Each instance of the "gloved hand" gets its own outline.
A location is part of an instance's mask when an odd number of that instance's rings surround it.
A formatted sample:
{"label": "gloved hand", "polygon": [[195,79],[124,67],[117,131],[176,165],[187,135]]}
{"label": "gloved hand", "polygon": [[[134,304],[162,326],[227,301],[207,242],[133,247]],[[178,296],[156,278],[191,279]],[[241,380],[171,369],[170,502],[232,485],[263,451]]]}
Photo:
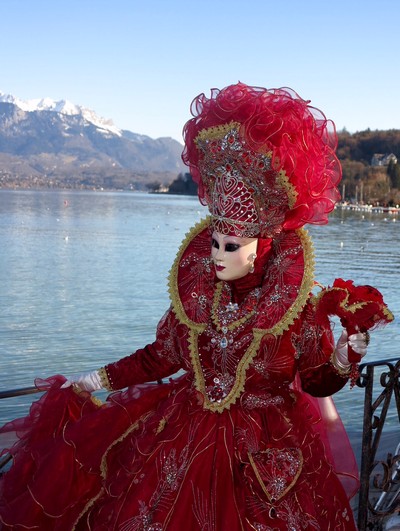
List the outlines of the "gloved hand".
{"label": "gloved hand", "polygon": [[73,385],[77,385],[83,390],[90,392],[98,390],[103,389],[99,373],[97,370],[91,372],[71,375],[61,387],[62,388],[67,388]]}
{"label": "gloved hand", "polygon": [[335,357],[339,367],[345,369],[350,367],[351,363],[348,358],[348,346],[351,346],[353,350],[363,358],[366,354],[369,341],[369,332],[357,332],[348,336],[347,330],[343,329],[342,333],[337,343],[335,351]]}

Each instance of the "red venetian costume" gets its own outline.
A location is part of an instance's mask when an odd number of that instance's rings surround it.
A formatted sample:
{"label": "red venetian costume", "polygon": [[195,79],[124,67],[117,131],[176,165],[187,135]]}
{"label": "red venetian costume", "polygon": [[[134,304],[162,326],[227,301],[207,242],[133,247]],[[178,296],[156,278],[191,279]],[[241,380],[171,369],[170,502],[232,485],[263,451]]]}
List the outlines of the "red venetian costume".
{"label": "red venetian costume", "polygon": [[[355,529],[346,493],[354,495],[357,479],[348,443],[331,403],[312,398],[330,396],[345,385],[349,374],[340,374],[331,361],[335,346],[328,320],[316,319],[318,300],[310,294],[314,284],[312,244],[305,230],[300,227],[306,222],[324,222],[337,197],[338,165],[334,155],[335,137],[328,138],[325,119],[318,130],[316,119],[305,102],[287,91],[268,92],[238,84],[221,92],[219,108],[212,116],[203,110],[219,97],[208,100],[202,95],[195,101],[201,108],[186,128],[186,160],[199,184],[199,197],[210,206],[212,217],[197,225],[185,238],[170,273],[171,307],[159,324],[155,342],[102,370],[103,379],[110,390],[129,388],[125,391],[112,393],[105,404],[97,406],[88,393],[58,388],[65,379],[57,376],[41,384],[50,389],[32,408],[31,415],[10,425],[21,439],[13,449],[14,465],[2,481],[0,517],[5,529],[114,530],[128,531],[199,530],[203,531],[342,530]],[[210,257],[210,227],[226,233],[260,237],[254,273],[233,282],[217,281]],[[295,122],[291,132],[286,129],[279,142],[272,136],[282,134],[277,122],[295,100],[309,124],[326,152],[315,163],[312,177],[306,154],[296,156],[309,182],[316,181],[303,191],[290,145],[299,125]],[[271,132],[263,146],[260,140],[266,137],[259,122],[251,125],[252,136],[243,132],[244,115],[254,122],[256,115]],[[258,100],[264,93],[276,100],[280,110],[270,102],[271,116],[260,113]],[[247,90],[250,94],[239,113],[231,108]],[[161,385],[149,383],[180,371],[181,375]],[[315,148],[301,129],[304,153]]]}

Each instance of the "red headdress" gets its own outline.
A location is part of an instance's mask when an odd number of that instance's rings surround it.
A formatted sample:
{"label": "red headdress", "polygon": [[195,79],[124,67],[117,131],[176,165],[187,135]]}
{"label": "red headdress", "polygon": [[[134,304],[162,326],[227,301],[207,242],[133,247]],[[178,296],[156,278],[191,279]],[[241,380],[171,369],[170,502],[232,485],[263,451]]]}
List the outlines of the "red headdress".
{"label": "red headdress", "polygon": [[189,167],[194,180],[198,185],[198,193],[201,203],[209,207],[215,229],[225,234],[253,237],[273,237],[283,229],[296,229],[307,223],[325,224],[336,202],[340,197],[337,186],[341,178],[341,168],[335,153],[337,142],[334,124],[290,89],[285,88],[268,90],[239,83],[220,90],[212,89],[210,99],[201,93],[192,103],[193,118],[187,122],[184,128],[185,147],[182,158]]}

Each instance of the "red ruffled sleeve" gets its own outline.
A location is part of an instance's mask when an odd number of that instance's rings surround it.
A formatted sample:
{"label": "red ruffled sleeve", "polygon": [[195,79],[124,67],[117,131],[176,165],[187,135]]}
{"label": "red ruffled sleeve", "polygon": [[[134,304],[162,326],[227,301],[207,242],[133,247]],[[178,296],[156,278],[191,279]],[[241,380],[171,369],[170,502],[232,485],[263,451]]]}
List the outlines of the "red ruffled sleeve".
{"label": "red ruffled sleeve", "polygon": [[[385,326],[395,318],[384,302],[382,294],[374,287],[367,285],[354,285],[352,280],[345,281],[339,278],[335,280],[332,287],[324,288],[317,297],[316,306],[316,318],[317,322],[323,324],[329,321],[329,316],[338,316],[343,326],[350,335],[358,331],[363,332]],[[361,357],[349,347],[349,362],[359,362]]]}
{"label": "red ruffled sleeve", "polygon": [[137,351],[129,356],[125,357],[118,361],[107,365],[105,368],[110,390],[118,390],[136,384],[158,380],[173,374],[182,368],[182,358],[181,353],[182,343],[186,340],[187,329],[178,322],[172,310],[168,311],[161,320],[157,328],[156,341]]}
{"label": "red ruffled sleeve", "polygon": [[292,341],[295,347],[298,360],[298,368],[302,389],[313,396],[320,397],[330,396],[343,388],[348,380],[348,376],[341,375],[330,362],[335,346],[333,335],[329,322],[322,324],[316,323],[315,308],[310,300],[305,307],[295,330],[292,335]]}
{"label": "red ruffled sleeve", "polygon": [[346,376],[340,375],[331,363],[328,362],[317,368],[305,370],[301,373],[302,389],[314,397],[327,397],[334,394],[344,387],[347,382],[350,375]]}

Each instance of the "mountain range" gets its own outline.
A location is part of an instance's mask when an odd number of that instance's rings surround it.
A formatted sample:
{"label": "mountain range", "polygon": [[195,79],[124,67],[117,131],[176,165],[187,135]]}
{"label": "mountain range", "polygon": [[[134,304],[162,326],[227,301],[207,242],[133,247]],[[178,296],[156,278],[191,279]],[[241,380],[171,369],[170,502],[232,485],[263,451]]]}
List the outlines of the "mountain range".
{"label": "mountain range", "polygon": [[120,130],[111,121],[100,117],[93,111],[64,100],[56,101],[48,98],[25,101],[0,92],[0,187],[42,187],[138,189],[144,189],[157,181],[162,185],[170,184],[185,168],[180,157],[183,147],[180,143],[171,138],[161,138],[155,139],[126,130]]}

